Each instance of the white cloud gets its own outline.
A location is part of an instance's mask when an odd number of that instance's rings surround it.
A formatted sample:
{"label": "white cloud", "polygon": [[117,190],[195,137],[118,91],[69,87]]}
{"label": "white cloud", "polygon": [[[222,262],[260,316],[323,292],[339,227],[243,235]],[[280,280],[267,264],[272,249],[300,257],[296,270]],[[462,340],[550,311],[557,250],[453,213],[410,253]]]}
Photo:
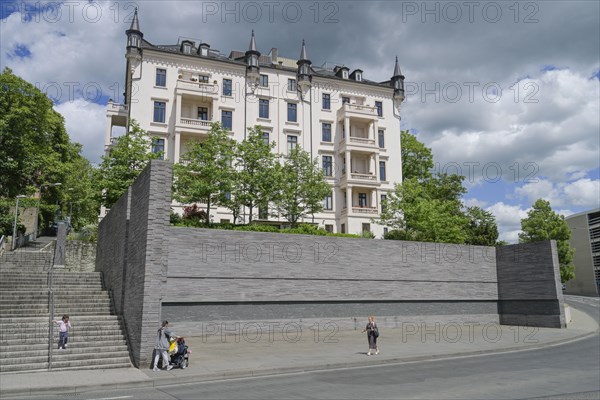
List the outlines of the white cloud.
{"label": "white cloud", "polygon": [[574,207],[580,207],[586,209],[597,208],[600,204],[600,180],[592,180],[588,178],[583,178],[572,182],[564,183],[554,183],[548,180],[541,179],[538,182],[526,184],[521,187],[515,189],[515,193],[518,197],[526,199],[531,204],[541,197],[550,202],[553,207],[559,207],[563,206]]}
{"label": "white cloud", "polygon": [[518,234],[521,230],[521,219],[527,217],[527,210],[523,209],[519,206],[510,205],[502,202],[498,202],[485,209],[494,215],[499,229],[499,240],[504,240],[510,243],[518,243]]}
{"label": "white cloud", "polygon": [[106,120],[106,110],[105,106],[100,105],[89,102],[82,99],[78,99],[73,101],[65,102],[55,106],[54,109],[65,117],[66,128],[71,140],[83,144],[83,155],[92,162],[99,163],[104,150],[104,136]]}

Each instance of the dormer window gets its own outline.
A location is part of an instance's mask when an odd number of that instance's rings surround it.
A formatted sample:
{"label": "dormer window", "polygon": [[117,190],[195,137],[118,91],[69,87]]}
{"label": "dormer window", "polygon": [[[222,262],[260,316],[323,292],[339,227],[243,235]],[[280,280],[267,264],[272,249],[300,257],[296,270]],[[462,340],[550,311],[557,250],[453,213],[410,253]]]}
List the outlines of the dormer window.
{"label": "dormer window", "polygon": [[356,81],[362,81],[362,74],[359,72],[357,72],[355,76]]}
{"label": "dormer window", "polygon": [[198,54],[202,56],[208,56],[209,49],[210,47],[209,45],[205,43],[201,43],[198,48]]}
{"label": "dormer window", "polygon": [[191,54],[193,43],[189,41],[183,41],[181,47],[181,51],[185,54]]}
{"label": "dormer window", "polygon": [[342,73],[342,78],[344,79],[348,79],[348,72],[347,70],[343,70]]}

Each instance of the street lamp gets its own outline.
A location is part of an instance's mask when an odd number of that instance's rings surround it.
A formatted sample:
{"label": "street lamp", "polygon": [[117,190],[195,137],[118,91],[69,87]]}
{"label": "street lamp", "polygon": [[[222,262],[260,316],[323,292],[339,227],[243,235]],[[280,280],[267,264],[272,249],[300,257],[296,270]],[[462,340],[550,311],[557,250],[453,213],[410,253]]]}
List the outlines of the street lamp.
{"label": "street lamp", "polygon": [[39,192],[38,200],[36,209],[35,228],[34,235],[36,239],[38,235],[39,213],[40,203],[42,195],[42,191],[44,187],[54,187],[62,185],[62,183],[52,183],[50,184],[44,184],[40,185]]}
{"label": "street lamp", "polygon": [[14,250],[16,247],[16,240],[17,226],[19,207],[19,199],[27,197],[28,196],[22,195],[17,195],[16,198],[15,216],[13,230],[13,236],[11,246],[11,250]]}

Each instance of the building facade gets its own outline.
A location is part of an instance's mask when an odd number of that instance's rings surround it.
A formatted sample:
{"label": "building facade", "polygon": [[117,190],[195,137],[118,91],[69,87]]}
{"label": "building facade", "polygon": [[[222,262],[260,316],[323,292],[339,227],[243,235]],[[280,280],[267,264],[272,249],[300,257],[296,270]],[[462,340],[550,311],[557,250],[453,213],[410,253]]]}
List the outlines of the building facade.
{"label": "building facade", "polygon": [[573,263],[575,267],[575,278],[567,282],[565,293],[569,294],[591,296],[598,296],[600,292],[600,209],[591,210],[579,213],[566,217],[565,220],[571,231],[570,245],[575,249]]}
{"label": "building facade", "polygon": [[[164,153],[164,159],[177,163],[193,141],[201,141],[206,137],[212,122],[220,122],[237,142],[244,140],[248,128],[260,125],[266,141],[275,142],[274,152],[285,154],[297,145],[311,154],[322,167],[333,190],[324,200],[324,210],[309,220],[332,232],[353,233],[370,231],[380,238],[388,228],[372,222],[380,215],[383,200],[396,184],[402,182],[402,163],[400,149],[400,105],[404,98],[404,78],[396,60],[393,75],[388,82],[375,82],[364,78],[364,71],[340,65],[317,67],[312,65],[303,41],[299,59],[281,57],[274,47],[267,56],[259,53],[253,31],[248,50],[244,52],[234,50],[227,56],[211,48],[209,44],[184,40],[176,45],[154,45],[144,39],[136,11],[131,27],[127,32],[126,72],[124,104],[108,101],[105,151],[110,153],[114,126],[126,127],[132,118],[156,140],[151,151]],[[214,222],[233,222],[230,211],[219,207],[213,215]],[[258,210],[253,220],[278,220],[265,209]],[[173,209],[181,214],[184,205],[173,203]]]}

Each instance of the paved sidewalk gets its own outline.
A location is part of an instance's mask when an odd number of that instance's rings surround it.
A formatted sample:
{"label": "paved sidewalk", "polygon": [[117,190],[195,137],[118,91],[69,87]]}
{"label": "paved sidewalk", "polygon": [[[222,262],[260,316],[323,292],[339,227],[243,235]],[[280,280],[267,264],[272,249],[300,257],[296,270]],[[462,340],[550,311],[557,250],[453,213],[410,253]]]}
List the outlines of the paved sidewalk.
{"label": "paved sidewalk", "polygon": [[0,396],[39,394],[51,391],[59,391],[63,393],[79,393],[93,390],[159,386],[191,382],[329,369],[425,360],[537,348],[570,341],[598,333],[598,325],[590,316],[571,307],[572,323],[565,329],[532,328],[494,325],[480,326],[451,324],[434,326],[429,326],[424,330],[418,325],[406,324],[403,328],[382,330],[379,340],[380,354],[366,357],[367,347],[366,335],[356,331],[343,331],[321,330],[317,335],[315,330],[304,330],[300,335],[292,329],[284,339],[282,333],[271,335],[266,331],[259,337],[256,329],[249,329],[239,335],[198,337],[187,338],[186,342],[192,350],[189,369],[154,372],[145,368],[140,370],[132,368],[105,370],[60,371],[11,374],[0,374]]}

